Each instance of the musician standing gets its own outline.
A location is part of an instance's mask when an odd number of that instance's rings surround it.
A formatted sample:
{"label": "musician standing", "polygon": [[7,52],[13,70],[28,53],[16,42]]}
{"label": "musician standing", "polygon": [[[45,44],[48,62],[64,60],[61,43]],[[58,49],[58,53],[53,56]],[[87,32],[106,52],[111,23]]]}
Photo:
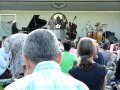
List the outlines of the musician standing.
{"label": "musician standing", "polygon": [[13,21],[9,23],[12,23],[12,34],[18,33],[19,30],[16,25],[16,21]]}
{"label": "musician standing", "polygon": [[53,30],[54,31],[56,27],[57,23],[57,22],[54,18],[53,16],[52,16],[48,24],[48,29]]}
{"label": "musician standing", "polygon": [[60,33],[61,40],[64,40],[65,39],[67,35],[66,36],[67,30],[67,28],[66,30],[68,23],[68,22],[65,16],[63,15],[61,20],[60,23],[60,30],[61,28]]}

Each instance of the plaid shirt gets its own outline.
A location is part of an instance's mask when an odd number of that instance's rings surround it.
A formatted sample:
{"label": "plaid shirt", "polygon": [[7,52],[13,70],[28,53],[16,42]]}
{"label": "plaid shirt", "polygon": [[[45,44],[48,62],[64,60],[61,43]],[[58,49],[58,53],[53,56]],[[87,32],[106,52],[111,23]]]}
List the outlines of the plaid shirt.
{"label": "plaid shirt", "polygon": [[35,69],[32,74],[28,75],[25,77],[9,85],[4,89],[6,90],[89,90],[87,86],[83,83],[73,78],[72,77],[61,72],[61,70],[59,66],[56,62],[50,61],[43,61],[45,62],[40,62],[35,68]]}

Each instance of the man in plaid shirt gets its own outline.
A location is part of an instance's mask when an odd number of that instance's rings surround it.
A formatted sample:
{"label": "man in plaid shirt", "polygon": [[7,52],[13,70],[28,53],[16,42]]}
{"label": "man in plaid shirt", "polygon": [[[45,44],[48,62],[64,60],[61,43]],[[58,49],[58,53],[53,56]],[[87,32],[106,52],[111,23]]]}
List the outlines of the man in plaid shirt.
{"label": "man in plaid shirt", "polygon": [[61,51],[59,50],[59,46],[58,41],[54,33],[53,33],[49,30],[40,29],[38,30],[32,31],[28,36],[24,44],[23,50],[24,54],[24,60],[26,67],[26,72],[25,74],[26,76],[14,82],[6,87],[5,90],[89,90],[87,86],[83,83],[77,80],[66,74],[62,73],[60,67],[58,63],[60,63],[61,57]]}

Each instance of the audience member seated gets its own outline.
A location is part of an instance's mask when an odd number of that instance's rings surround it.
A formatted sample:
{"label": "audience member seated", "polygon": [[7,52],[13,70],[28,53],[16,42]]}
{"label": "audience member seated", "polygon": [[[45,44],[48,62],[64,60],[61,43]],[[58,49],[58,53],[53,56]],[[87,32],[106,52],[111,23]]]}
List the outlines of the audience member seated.
{"label": "audience member seated", "polygon": [[117,50],[119,50],[120,48],[120,41],[117,46]]}
{"label": "audience member seated", "polygon": [[109,50],[114,53],[116,53],[117,49],[117,47],[115,43],[112,42],[114,41],[110,41],[110,44],[108,46],[108,50]]}
{"label": "audience member seated", "polygon": [[54,33],[49,30],[40,29],[32,31],[30,34],[29,34],[27,39],[26,40],[23,49],[24,55],[24,60],[26,68],[26,76],[21,79],[20,79],[15,82],[14,82],[6,87],[5,90],[89,90],[87,86],[83,83],[75,79],[70,76],[63,73],[61,71],[60,67],[58,63],[60,63],[61,58],[62,54],[60,50],[59,51],[59,46],[57,38]]}
{"label": "audience member seated", "polygon": [[4,42],[7,37],[8,36],[3,36],[2,39],[2,45],[1,46],[5,45],[4,44]]}
{"label": "audience member seated", "polygon": [[108,62],[111,62],[112,64],[112,51],[111,53],[108,49],[108,44],[106,43],[103,44],[103,49],[101,51],[104,59],[104,63],[106,66]]}
{"label": "audience member seated", "polygon": [[2,40],[1,44],[0,53],[0,79],[7,79],[11,78],[11,73],[9,69],[9,59],[10,55],[6,53],[5,52],[3,45],[2,45],[6,37],[7,36],[3,36],[1,42]]}
{"label": "audience member seated", "polygon": [[98,42],[98,51],[101,51],[103,48],[103,43],[102,42]]}
{"label": "audience member seated", "polygon": [[59,45],[59,49],[63,52],[64,50],[63,43],[62,45],[61,39],[58,38]]}
{"label": "audience member seated", "polygon": [[111,78],[117,79],[115,80],[120,80],[120,59],[119,59],[116,69],[114,76]]}
{"label": "audience member seated", "polygon": [[77,57],[77,51],[76,46],[74,41],[71,41],[71,45],[70,52],[76,55]]}
{"label": "audience member seated", "polygon": [[70,75],[79,80],[83,82],[88,86],[90,90],[105,90],[105,79],[107,71],[105,66],[103,65],[98,64],[93,61],[93,57],[95,56],[97,51],[96,52],[96,47],[95,43],[89,38],[85,37],[83,39],[82,37],[78,44],[77,50],[78,50],[77,52],[79,56],[81,59],[79,65],[80,66],[73,67],[69,72]]}
{"label": "audience member seated", "polygon": [[102,54],[100,50],[99,49],[98,44],[96,42],[97,54],[94,58],[94,60],[95,62],[100,64],[103,65],[104,65],[104,59]]}
{"label": "audience member seated", "polygon": [[118,49],[117,52],[117,56],[116,61],[118,62],[120,58],[120,49]]}
{"label": "audience member seated", "polygon": [[5,75],[6,71],[7,70],[9,65],[9,61],[6,60],[8,59],[4,59],[6,58],[2,56],[0,52],[0,79],[7,79],[9,77]]}
{"label": "audience member seated", "polygon": [[19,34],[14,34],[10,36],[5,39],[4,44],[3,46],[6,53],[10,55],[10,68],[12,76],[13,79],[18,78],[20,78],[22,73],[23,76],[24,70],[24,65],[23,58],[22,49],[25,38],[26,40],[27,34],[17,33]]}
{"label": "audience member seated", "polygon": [[62,72],[67,73],[68,73],[68,72],[71,68],[77,64],[77,56],[71,53],[70,51],[71,45],[71,41],[69,40],[64,40],[63,44],[64,48],[64,51],[62,53],[62,59],[60,63],[60,65]]}

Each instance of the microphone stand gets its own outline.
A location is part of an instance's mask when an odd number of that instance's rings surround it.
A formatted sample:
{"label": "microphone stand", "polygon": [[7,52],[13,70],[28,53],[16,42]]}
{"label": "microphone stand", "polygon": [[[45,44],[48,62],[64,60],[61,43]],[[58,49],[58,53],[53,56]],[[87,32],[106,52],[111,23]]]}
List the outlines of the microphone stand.
{"label": "microphone stand", "polygon": [[105,30],[104,29],[105,35],[104,40],[105,44],[107,42],[106,38],[107,40],[106,35],[107,24],[102,24],[102,26],[103,26]]}
{"label": "microphone stand", "polygon": [[86,24],[85,25],[81,31],[82,31],[82,38],[83,36],[83,32],[85,28],[87,32],[86,25],[87,27],[88,23]]}
{"label": "microphone stand", "polygon": [[89,29],[92,30],[94,30],[92,26],[90,21],[88,20],[89,25]]}

